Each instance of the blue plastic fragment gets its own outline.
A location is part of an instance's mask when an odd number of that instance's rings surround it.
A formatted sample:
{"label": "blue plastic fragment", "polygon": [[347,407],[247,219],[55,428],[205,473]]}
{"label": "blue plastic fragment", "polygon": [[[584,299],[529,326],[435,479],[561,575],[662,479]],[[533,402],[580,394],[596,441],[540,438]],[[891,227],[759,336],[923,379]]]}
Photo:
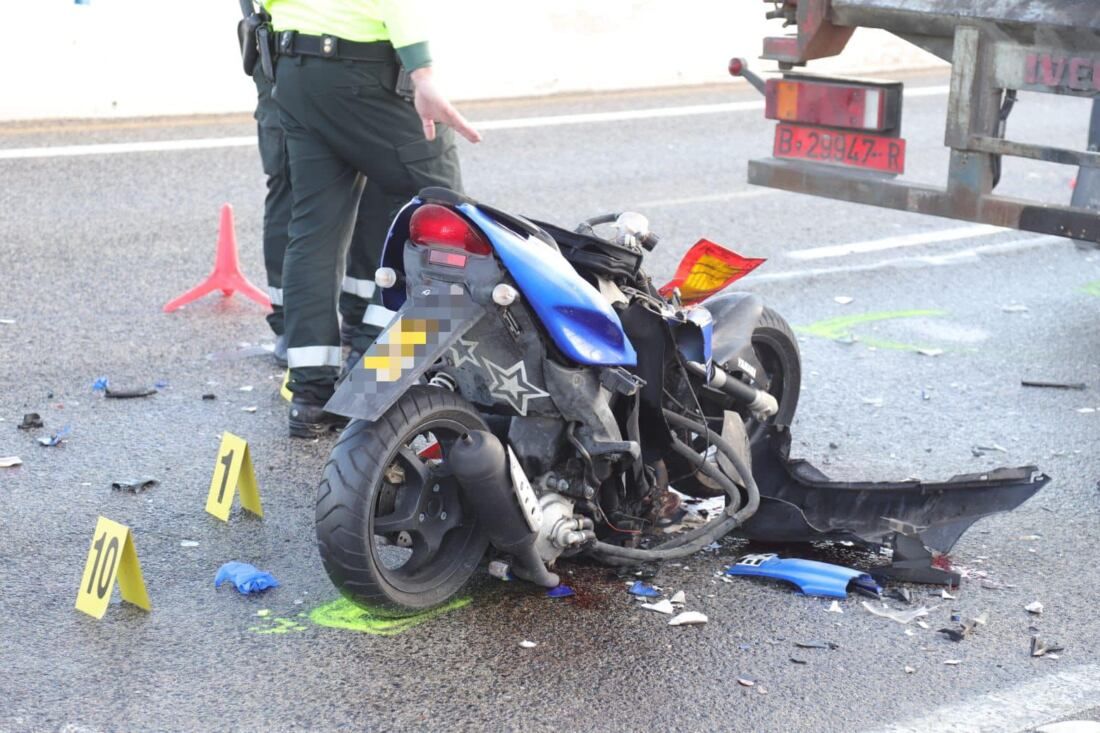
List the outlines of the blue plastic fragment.
{"label": "blue plastic fragment", "polygon": [[806,595],[834,598],[846,598],[849,585],[855,583],[857,588],[876,595],[881,594],[881,588],[868,574],[846,567],[816,561],[788,558],[780,558],[774,554],[746,555],[725,571],[729,576],[765,577],[789,582],[797,586],[800,592]]}
{"label": "blue plastic fragment", "polygon": [[547,596],[551,598],[563,598],[573,596],[575,595],[573,589],[565,585],[558,585],[557,587],[549,589],[547,592]]}
{"label": "blue plastic fragment", "polygon": [[105,376],[97,378],[93,383],[92,388],[93,391],[106,391],[109,385],[109,381],[108,377]]}
{"label": "blue plastic fragment", "polygon": [[639,580],[631,586],[628,592],[632,595],[649,598],[660,597],[660,592],[650,585]]}
{"label": "blue plastic fragment", "polygon": [[214,583],[217,589],[225,581],[231,581],[240,593],[245,594],[263,591],[269,588],[278,587],[279,583],[271,574],[260,570],[250,564],[234,561],[223,564],[217,572]]}
{"label": "blue plastic fragment", "polygon": [[39,437],[38,441],[42,446],[49,447],[54,447],[62,443],[64,439],[72,433],[71,426],[66,425],[49,437]]}
{"label": "blue plastic fragment", "polygon": [[159,380],[154,383],[154,387],[159,390],[163,390],[169,386],[169,382],[166,380]]}

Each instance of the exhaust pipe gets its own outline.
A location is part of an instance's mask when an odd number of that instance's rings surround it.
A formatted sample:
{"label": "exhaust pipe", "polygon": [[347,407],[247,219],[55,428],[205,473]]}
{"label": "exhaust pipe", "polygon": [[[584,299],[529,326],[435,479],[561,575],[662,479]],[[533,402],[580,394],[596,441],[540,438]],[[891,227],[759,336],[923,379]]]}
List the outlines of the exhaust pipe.
{"label": "exhaust pipe", "polygon": [[531,529],[518,504],[507,463],[508,459],[503,446],[497,437],[487,431],[472,431],[457,440],[448,455],[448,464],[463,491],[463,497],[474,512],[494,548],[515,557],[516,564],[512,569],[516,576],[544,587],[553,588],[560,584],[559,576],[547,570],[535,547],[539,532]]}

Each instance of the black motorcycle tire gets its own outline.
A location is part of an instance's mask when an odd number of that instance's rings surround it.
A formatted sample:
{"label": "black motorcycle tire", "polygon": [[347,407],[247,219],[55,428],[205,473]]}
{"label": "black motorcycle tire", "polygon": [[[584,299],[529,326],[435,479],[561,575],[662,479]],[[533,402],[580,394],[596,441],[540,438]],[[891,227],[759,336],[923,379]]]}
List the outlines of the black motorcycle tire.
{"label": "black motorcycle tire", "polygon": [[777,312],[765,306],[752,335],[752,343],[758,359],[771,380],[767,390],[779,402],[779,412],[763,423],[753,417],[746,418],[746,430],[754,449],[765,441],[766,431],[769,426],[788,428],[793,421],[799,400],[801,383],[801,358],[796,337],[787,321]]}
{"label": "black motorcycle tire", "polygon": [[[378,509],[388,497],[390,511],[396,513],[398,492],[410,490],[418,497],[426,496],[429,489],[422,479],[418,490],[409,486],[407,470],[401,470],[401,485],[391,484],[393,467],[417,454],[408,444],[414,437],[431,429],[433,435],[459,436],[473,430],[488,430],[478,412],[462,397],[442,388],[414,385],[375,422],[355,420],[343,431],[327,462],[317,494],[315,519],[318,548],[327,574],[344,597],[367,609],[403,613],[421,611],[443,603],[456,594],[475,572],[489,543],[472,514],[462,508],[459,526],[448,529],[435,553],[424,552],[430,559],[425,563],[412,563],[417,545],[413,544],[407,564],[419,565],[414,571],[402,576],[401,568],[387,569],[374,529]],[[441,487],[453,510],[461,510],[461,492],[453,478],[435,478],[434,468],[428,481]]]}

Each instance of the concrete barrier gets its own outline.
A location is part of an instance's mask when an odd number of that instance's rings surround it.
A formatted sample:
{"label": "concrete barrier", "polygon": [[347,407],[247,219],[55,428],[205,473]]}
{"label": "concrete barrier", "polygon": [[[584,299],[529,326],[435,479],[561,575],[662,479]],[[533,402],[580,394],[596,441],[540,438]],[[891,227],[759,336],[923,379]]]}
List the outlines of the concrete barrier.
{"label": "concrete barrier", "polygon": [[[433,47],[442,81],[452,98],[469,100],[599,90],[690,85],[730,80],[725,70],[729,56],[757,57],[763,36],[782,32],[778,23],[764,21],[765,4],[754,0],[604,0],[595,3],[576,0],[470,0],[464,3],[426,0],[433,20]],[[234,30],[239,11],[234,0],[199,0],[172,3],[143,0],[92,0],[79,5],[70,0],[23,0],[7,12],[8,66],[0,99],[0,120],[196,114],[249,111],[254,103],[254,89],[241,70]],[[813,67],[862,74],[935,66],[938,60],[887,34],[860,30],[843,56]]]}

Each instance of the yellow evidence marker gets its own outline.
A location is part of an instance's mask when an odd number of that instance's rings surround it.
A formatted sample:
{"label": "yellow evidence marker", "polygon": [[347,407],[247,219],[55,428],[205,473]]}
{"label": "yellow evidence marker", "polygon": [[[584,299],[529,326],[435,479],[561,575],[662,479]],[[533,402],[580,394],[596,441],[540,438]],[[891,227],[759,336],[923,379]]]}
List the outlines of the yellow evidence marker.
{"label": "yellow evidence marker", "polygon": [[122,599],[147,611],[152,609],[145,585],[130,528],[100,516],[97,522],[75,605],[76,609],[100,620],[107,610],[116,576]]}
{"label": "yellow evidence marker", "polygon": [[205,510],[223,521],[228,521],[234,495],[239,490],[242,507],[262,518],[263,514],[257,482],[247,443],[244,439],[225,431],[222,437],[206,503]]}
{"label": "yellow evidence marker", "polygon": [[289,369],[286,370],[280,389],[280,396],[289,403],[292,399],[293,395],[288,386],[290,375]]}

